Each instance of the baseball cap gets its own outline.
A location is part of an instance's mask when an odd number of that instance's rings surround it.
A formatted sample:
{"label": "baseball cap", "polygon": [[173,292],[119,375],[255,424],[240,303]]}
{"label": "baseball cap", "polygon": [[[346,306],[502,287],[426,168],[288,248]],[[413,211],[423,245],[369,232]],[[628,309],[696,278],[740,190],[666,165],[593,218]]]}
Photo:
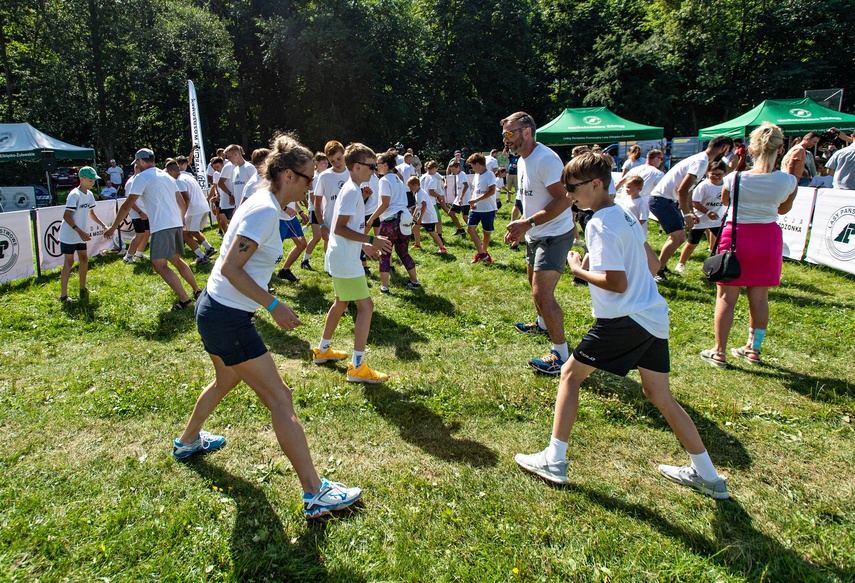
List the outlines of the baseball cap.
{"label": "baseball cap", "polygon": [[462,154],[461,150],[455,150],[454,153],[454,155]]}
{"label": "baseball cap", "polygon": [[151,149],[145,148],[140,148],[136,153],[134,161],[143,159],[148,160],[154,160],[155,156],[154,157],[154,153]]}
{"label": "baseball cap", "polygon": [[408,236],[412,234],[413,224],[413,217],[409,210],[405,210],[401,211],[400,218],[399,226],[401,234],[405,236]]}
{"label": "baseball cap", "polygon": [[94,168],[90,166],[85,166],[80,169],[78,173],[78,177],[86,178],[93,181],[101,179]]}

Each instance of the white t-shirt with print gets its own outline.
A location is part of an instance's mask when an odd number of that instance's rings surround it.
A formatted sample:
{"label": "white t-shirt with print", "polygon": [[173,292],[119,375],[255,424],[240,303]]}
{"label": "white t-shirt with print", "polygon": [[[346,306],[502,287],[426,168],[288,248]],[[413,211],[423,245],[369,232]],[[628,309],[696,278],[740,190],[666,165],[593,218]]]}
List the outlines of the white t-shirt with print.
{"label": "white t-shirt with print", "polygon": [[407,209],[407,203],[406,188],[399,178],[394,174],[389,173],[383,176],[380,180],[379,192],[381,200],[388,199],[388,207],[380,216],[381,221],[393,218],[401,211]]}
{"label": "white t-shirt with print", "polygon": [[364,270],[360,258],[362,243],[335,234],[335,226],[340,216],[348,216],[347,227],[358,233],[364,233],[366,215],[361,187],[350,178],[339,192],[335,204],[332,220],[330,224],[330,236],[325,258],[325,269],[332,277],[349,279],[364,276]]}
{"label": "white t-shirt with print", "polygon": [[258,247],[242,268],[260,287],[266,289],[271,277],[273,269],[282,258],[282,241],[279,231],[279,225],[281,208],[275,196],[271,192],[261,191],[249,199],[236,211],[224,236],[219,256],[207,282],[207,289],[210,296],[219,303],[232,308],[249,312],[253,312],[260,307],[258,303],[239,292],[222,273],[222,266],[230,248],[239,236],[243,236],[257,243]]}
{"label": "white t-shirt with print", "polygon": [[[142,197],[136,200],[135,206],[147,215],[147,212]],[[132,220],[137,219],[141,219],[140,215],[132,206],[129,211],[128,217]],[[127,192],[132,192],[132,184],[136,176],[137,175],[131,175],[128,180],[125,186]]]}
{"label": "white t-shirt with print", "polygon": [[669,332],[668,304],[658,291],[657,286],[648,267],[647,254],[644,246],[646,238],[637,220],[617,204],[595,212],[586,225],[585,239],[588,250],[589,268],[593,272],[620,271],[625,273],[628,285],[624,293],[611,292],[593,285],[589,285],[592,301],[592,312],[595,318],[615,318],[628,316],[655,337],[667,340]]}
{"label": "white t-shirt with print", "polygon": [[244,186],[241,201],[252,196],[256,190],[260,187],[263,181],[260,175],[257,172],[251,176]]}
{"label": "white t-shirt with print", "polygon": [[709,218],[708,214],[702,214],[700,211],[692,209],[699,222],[692,229],[702,229],[715,228],[721,226],[722,208],[721,194],[723,185],[716,186],[708,180],[705,180],[694,189],[692,196],[692,201],[700,203],[711,212],[715,213],[719,216],[718,220]]}
{"label": "white t-shirt with print", "polygon": [[[556,153],[539,142],[528,157],[520,157],[518,163],[518,173],[519,187],[523,208],[523,216],[527,218],[544,209],[553,199],[546,188],[552,184],[559,183],[564,166],[559,157]],[[574,225],[572,208],[568,207],[565,211],[548,222],[536,226],[527,231],[525,238],[529,241],[542,238],[566,234],[572,230]]]}
{"label": "white t-shirt with print", "polygon": [[231,193],[231,195],[227,194],[221,187],[219,191],[220,200],[219,205],[220,209],[226,210],[235,208],[235,198],[233,174],[234,165],[229,161],[225,161],[219,174],[219,178],[215,173],[215,184],[219,184],[219,179],[222,178],[225,180],[225,186]]}
{"label": "white t-shirt with print", "polygon": [[320,174],[314,184],[314,195],[317,197],[323,197],[323,209],[314,209],[317,217],[320,222],[325,224],[332,230],[332,218],[336,200],[341,189],[347,182],[350,178],[350,173],[346,168],[341,172],[336,172],[331,166]]}
{"label": "white t-shirt with print", "polygon": [[490,155],[485,155],[485,165],[489,171],[495,173],[498,169],[499,165],[497,159]]}
{"label": "white t-shirt with print", "polygon": [[619,204],[628,212],[640,222],[643,231],[646,235],[648,231],[649,213],[649,207],[647,202],[644,198],[640,197],[634,199],[628,196],[622,198]]}
{"label": "white t-shirt with print", "polygon": [[[776,222],[778,218],[777,209],[797,187],[798,179],[794,176],[776,170],[770,173],[755,174],[746,172],[741,173],[739,192],[737,223],[742,224],[765,224]],[[736,171],[724,176],[723,186],[730,194],[731,202],[733,199]],[[731,204],[727,212],[727,222],[732,222],[733,216],[733,205]]]}
{"label": "white t-shirt with print", "polygon": [[[78,188],[74,188],[68,195],[65,206],[65,210],[72,210],[72,223],[77,226],[84,232],[88,232],[88,215],[90,209],[95,209],[96,205],[96,200],[94,194],[90,191],[83,192]],[[60,226],[59,233],[59,239],[61,243],[70,244],[79,244],[84,242],[79,233],[71,227],[67,221],[63,220]]]}
{"label": "white t-shirt with print", "polygon": [[471,198],[472,191],[471,184],[463,196],[463,189],[465,184],[469,184],[468,178],[464,172],[461,171],[456,174],[452,173],[447,177],[447,181],[451,181],[455,190],[455,202],[460,200],[459,204],[462,206],[466,206]]}
{"label": "white t-shirt with print", "polygon": [[415,167],[411,164],[403,163],[396,166],[396,168],[401,176],[403,181],[405,185],[410,176],[416,175]]}
{"label": "white t-shirt with print", "polygon": [[426,203],[424,208],[424,212],[421,219],[421,223],[425,225],[438,223],[438,219],[435,204],[435,198],[430,196],[425,189],[420,188],[417,194],[417,207],[420,211],[422,207],[422,203]]}
{"label": "white t-shirt with print", "polygon": [[625,173],[632,169],[646,164],[645,158],[639,158],[633,161],[627,159],[624,163],[622,169]]}
{"label": "white t-shirt with print", "polygon": [[706,173],[709,162],[709,157],[705,151],[689,157],[681,161],[672,168],[658,183],[652,192],[650,196],[659,196],[671,200],[675,202],[679,202],[678,189],[686,176],[690,174],[695,176],[697,180],[704,176]]}
{"label": "white t-shirt with print", "polygon": [[634,167],[623,177],[628,178],[634,176],[639,176],[645,181],[639,196],[647,200],[654,189],[666,174],[656,167],[646,164]]}
{"label": "white t-shirt with print", "polygon": [[238,208],[242,201],[246,191],[246,187],[257,174],[257,171],[253,165],[246,162],[239,166],[232,166],[231,171],[231,181],[230,188],[233,194],[235,208]]}
{"label": "white t-shirt with print", "polygon": [[[472,198],[478,198],[484,195],[489,190],[490,186],[495,186],[496,178],[493,172],[488,170],[481,174],[475,174],[474,183],[472,189],[474,192]],[[496,189],[492,195],[486,199],[478,202],[474,212],[487,212],[499,210],[496,203],[498,189]]]}
{"label": "white t-shirt with print", "polygon": [[123,171],[121,167],[118,166],[114,167],[109,167],[106,171],[110,178],[110,181],[115,184],[121,184],[123,176]]}
{"label": "white t-shirt with print", "polygon": [[139,195],[145,206],[146,213],[148,217],[151,233],[183,226],[183,221],[177,201],[176,194],[179,190],[175,180],[163,170],[152,167],[136,175],[128,192],[131,195]]}
{"label": "white t-shirt with print", "polygon": [[372,215],[378,208],[380,199],[379,190],[380,186],[379,181],[380,180],[376,174],[372,173],[368,182],[362,184],[361,187],[367,186],[371,189],[372,193],[369,198],[364,200],[364,208],[366,216]]}

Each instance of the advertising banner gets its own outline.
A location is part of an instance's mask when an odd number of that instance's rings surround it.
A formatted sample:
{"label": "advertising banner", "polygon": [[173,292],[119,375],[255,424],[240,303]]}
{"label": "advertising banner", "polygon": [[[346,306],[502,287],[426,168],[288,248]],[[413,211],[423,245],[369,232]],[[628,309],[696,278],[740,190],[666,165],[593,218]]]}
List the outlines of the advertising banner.
{"label": "advertising banner", "polygon": [[5,187],[0,187],[0,206],[7,212],[25,210],[29,210],[37,206],[35,193],[35,189],[31,186],[22,186],[18,187],[12,186]]}
{"label": "advertising banner", "polygon": [[817,193],[810,239],[807,255],[808,261],[855,274],[855,198],[852,190],[820,189]]}
{"label": "advertising banner", "polygon": [[[37,231],[39,251],[39,266],[42,271],[63,265],[63,259],[60,247],[59,232],[65,210],[64,206],[56,206],[37,209]],[[91,238],[87,243],[87,250],[90,258],[114,247],[114,242],[103,237],[104,229],[94,221],[88,220],[88,233]],[[109,226],[116,217],[116,201],[97,201],[95,212],[102,221]]]}
{"label": "advertising banner", "polygon": [[30,211],[0,212],[0,282],[6,282],[31,276],[35,274],[30,215]]}
{"label": "advertising banner", "polygon": [[816,188],[799,187],[791,209],[786,215],[779,215],[777,222],[782,229],[783,239],[783,257],[800,261],[804,255],[810,222],[813,211],[816,194]]}
{"label": "advertising banner", "polygon": [[194,152],[194,158],[192,162],[196,172],[195,176],[198,183],[203,192],[208,192],[208,187],[206,174],[207,160],[205,153],[196,93],[194,83],[188,80],[189,104],[189,110],[191,137],[191,144],[197,146]]}

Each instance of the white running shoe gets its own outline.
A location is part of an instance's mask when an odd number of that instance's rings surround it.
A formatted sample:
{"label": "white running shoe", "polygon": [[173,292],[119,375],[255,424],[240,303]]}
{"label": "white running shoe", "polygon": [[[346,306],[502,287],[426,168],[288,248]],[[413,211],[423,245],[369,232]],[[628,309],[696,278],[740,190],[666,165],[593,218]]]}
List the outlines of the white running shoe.
{"label": "white running shoe", "polygon": [[553,463],[546,460],[546,450],[532,454],[516,454],[514,460],[522,469],[555,484],[567,484],[568,482],[566,475],[567,465],[567,461],[555,462]]}
{"label": "white running shoe", "polygon": [[724,476],[719,475],[717,479],[713,481],[708,481],[702,478],[692,466],[675,466],[662,464],[658,468],[661,474],[668,479],[678,484],[692,488],[706,495],[718,500],[724,500],[730,497],[727,489],[726,480]]}
{"label": "white running shoe", "polygon": [[342,509],[351,505],[360,499],[362,491],[357,487],[349,488],[341,483],[331,482],[322,477],[320,490],[315,494],[303,493],[303,500],[304,514],[307,519],[313,519],[328,515],[333,511]]}
{"label": "white running shoe", "polygon": [[675,268],[675,271],[679,273],[684,273],[686,269],[685,265],[684,263],[680,263],[678,262]]}

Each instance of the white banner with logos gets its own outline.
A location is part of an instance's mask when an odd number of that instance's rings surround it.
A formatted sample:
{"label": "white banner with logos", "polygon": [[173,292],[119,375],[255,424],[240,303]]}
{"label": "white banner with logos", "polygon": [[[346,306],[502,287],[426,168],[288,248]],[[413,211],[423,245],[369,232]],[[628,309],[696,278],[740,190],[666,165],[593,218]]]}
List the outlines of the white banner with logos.
{"label": "white banner with logos", "polygon": [[197,99],[195,87],[192,81],[188,80],[189,106],[189,111],[191,135],[191,144],[198,147],[194,150],[193,157],[193,162],[196,172],[196,179],[203,192],[207,192],[208,186],[206,172],[207,167]]}
{"label": "white banner with logos", "polygon": [[[59,232],[65,210],[64,206],[57,206],[37,209],[37,231],[39,251],[39,266],[42,271],[62,265],[63,259],[60,247]],[[114,248],[114,242],[103,237],[104,229],[93,221],[89,219],[87,231],[91,238],[87,243],[87,251],[90,258],[106,250]],[[116,201],[97,201],[95,212],[102,221],[109,226],[116,217]]]}
{"label": "white banner with logos", "polygon": [[6,282],[31,276],[35,274],[34,263],[30,211],[0,212],[0,282]]}
{"label": "white banner with logos", "polygon": [[817,193],[810,240],[806,259],[812,262],[855,274],[855,192],[849,190],[819,189]]}
{"label": "white banner with logos", "polygon": [[5,186],[0,188],[0,206],[7,212],[26,210],[28,211],[37,206],[35,192],[35,188],[31,186]]}
{"label": "white banner with logos", "polygon": [[813,212],[816,193],[816,188],[799,187],[791,209],[787,214],[778,216],[777,223],[782,228],[783,242],[783,256],[790,259],[801,261],[804,255],[811,218]]}

